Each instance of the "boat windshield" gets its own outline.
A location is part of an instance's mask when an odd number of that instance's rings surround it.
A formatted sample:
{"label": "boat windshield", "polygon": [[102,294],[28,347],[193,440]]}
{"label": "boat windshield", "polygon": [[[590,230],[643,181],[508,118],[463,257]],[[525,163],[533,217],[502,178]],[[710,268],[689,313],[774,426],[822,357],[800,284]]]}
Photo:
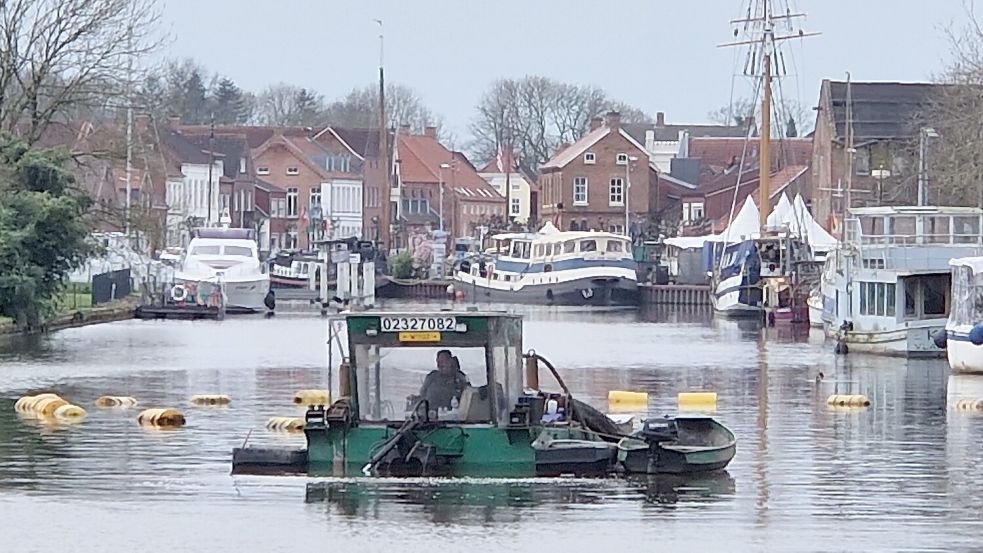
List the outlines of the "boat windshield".
{"label": "boat windshield", "polygon": [[223,255],[236,256],[252,257],[252,251],[249,247],[239,246],[230,246],[228,245],[223,247]]}
{"label": "boat windshield", "polygon": [[203,245],[201,246],[197,246],[191,250],[191,255],[220,255],[220,246],[216,245]]}
{"label": "boat windshield", "polygon": [[975,275],[969,266],[954,266],[952,270],[952,308],[951,321],[957,325],[975,325],[983,320],[983,274]]}

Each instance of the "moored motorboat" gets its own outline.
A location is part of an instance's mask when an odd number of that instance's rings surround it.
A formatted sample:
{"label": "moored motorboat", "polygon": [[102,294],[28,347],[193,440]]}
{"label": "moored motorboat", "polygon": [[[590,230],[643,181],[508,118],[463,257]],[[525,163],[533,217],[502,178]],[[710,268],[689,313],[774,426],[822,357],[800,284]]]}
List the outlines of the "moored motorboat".
{"label": "moored motorboat", "polygon": [[678,474],[708,472],[725,469],[736,453],[736,439],[732,431],[711,417],[703,416],[681,416],[673,419],[652,420],[646,421],[641,429],[630,437],[621,439],[618,444],[618,458],[627,473],[654,474],[665,473]]}
{"label": "moored motorboat", "polygon": [[983,374],[983,257],[967,257],[950,260],[952,272],[951,296],[952,308],[943,333],[934,337],[945,346],[948,361],[953,373],[970,374]]}
{"label": "moored motorboat", "polygon": [[270,279],[258,257],[258,247],[251,229],[202,228],[195,230],[195,236],[191,241],[174,275],[175,285],[171,291],[172,299],[179,304],[192,303],[203,306],[216,306],[223,305],[231,310],[260,311],[267,309]]}

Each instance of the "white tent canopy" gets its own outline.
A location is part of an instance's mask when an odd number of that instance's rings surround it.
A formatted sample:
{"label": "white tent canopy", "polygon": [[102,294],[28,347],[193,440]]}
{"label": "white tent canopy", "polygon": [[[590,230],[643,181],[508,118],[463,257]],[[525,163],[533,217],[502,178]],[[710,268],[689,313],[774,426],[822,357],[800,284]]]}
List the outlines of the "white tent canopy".
{"label": "white tent canopy", "polygon": [[[802,236],[814,250],[829,251],[836,246],[837,240],[831,235],[813,218],[800,194],[797,194],[793,201],[789,201],[787,195],[783,193],[772,213],[768,216],[767,225],[768,229],[788,228],[791,233]],[[729,226],[722,233],[696,237],[676,237],[667,239],[665,244],[683,249],[700,248],[708,241],[715,242],[727,241],[732,242],[760,237],[759,222],[760,213],[752,197],[748,196],[741,208]]]}

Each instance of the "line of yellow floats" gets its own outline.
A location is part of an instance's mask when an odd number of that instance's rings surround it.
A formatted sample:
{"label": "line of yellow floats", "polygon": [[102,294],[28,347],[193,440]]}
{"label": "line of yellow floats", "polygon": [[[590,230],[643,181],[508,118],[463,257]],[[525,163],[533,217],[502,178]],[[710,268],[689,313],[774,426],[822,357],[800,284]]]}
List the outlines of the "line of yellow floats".
{"label": "line of yellow floats", "polygon": [[[68,401],[55,393],[46,392],[38,394],[23,396],[16,401],[14,407],[16,412],[24,417],[52,422],[67,423],[80,422],[87,414],[85,409]],[[187,420],[183,412],[174,408],[149,408],[141,411],[136,418],[138,424],[145,427],[168,428],[177,428],[185,425]],[[326,390],[305,389],[293,394],[292,403],[303,406],[330,404],[330,393]],[[117,396],[107,395],[97,398],[94,403],[97,407],[107,409],[127,409],[138,405],[137,399],[130,396]],[[269,418],[266,428],[273,431],[288,432],[302,431],[304,427],[304,420],[296,417],[278,417]],[[221,407],[229,406],[233,400],[226,394],[200,394],[191,396],[189,401],[193,406],[206,407],[210,406]]]}

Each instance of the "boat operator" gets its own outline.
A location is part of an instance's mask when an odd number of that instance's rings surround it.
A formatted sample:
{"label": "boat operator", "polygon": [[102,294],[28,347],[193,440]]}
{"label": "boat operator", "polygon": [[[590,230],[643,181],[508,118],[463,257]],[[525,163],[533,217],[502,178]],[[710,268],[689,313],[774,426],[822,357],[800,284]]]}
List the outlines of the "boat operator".
{"label": "boat operator", "polygon": [[429,373],[426,377],[419,393],[419,397],[427,400],[430,409],[451,408],[453,399],[460,400],[461,394],[470,384],[467,375],[461,371],[458,359],[452,355],[450,351],[445,349],[438,352],[436,358],[437,369]]}

